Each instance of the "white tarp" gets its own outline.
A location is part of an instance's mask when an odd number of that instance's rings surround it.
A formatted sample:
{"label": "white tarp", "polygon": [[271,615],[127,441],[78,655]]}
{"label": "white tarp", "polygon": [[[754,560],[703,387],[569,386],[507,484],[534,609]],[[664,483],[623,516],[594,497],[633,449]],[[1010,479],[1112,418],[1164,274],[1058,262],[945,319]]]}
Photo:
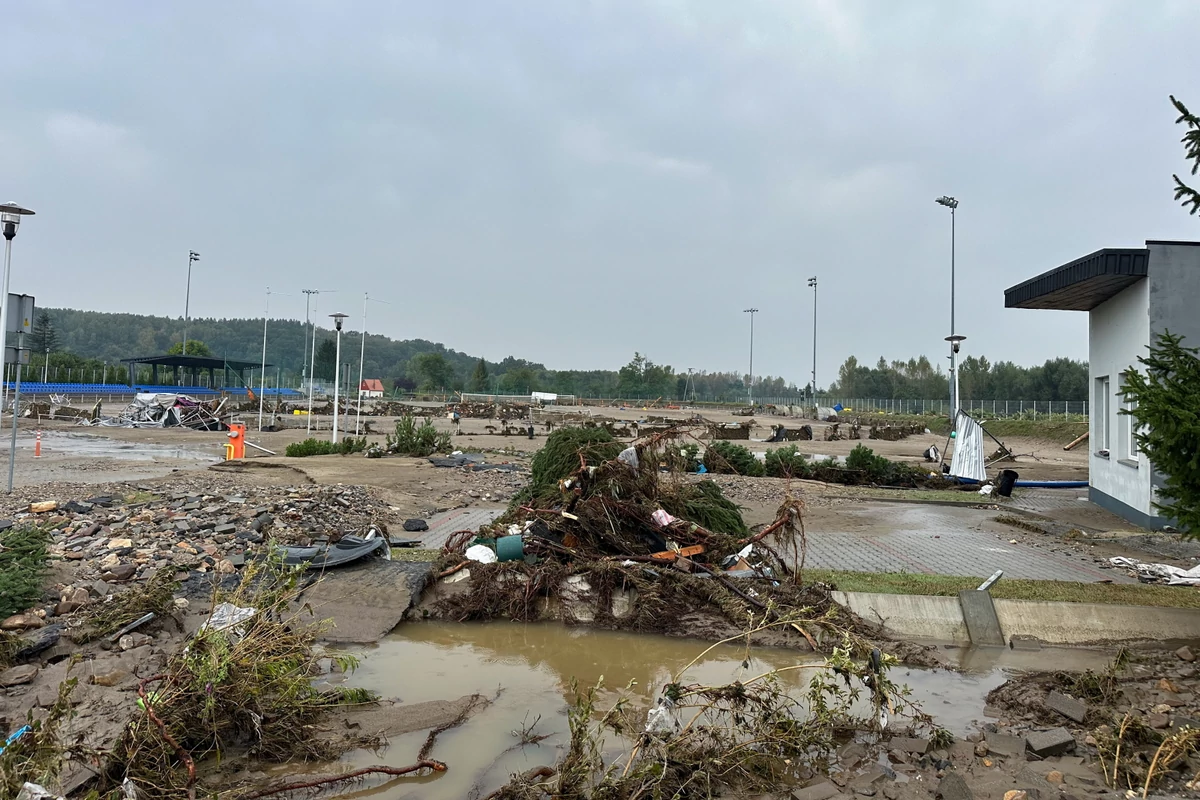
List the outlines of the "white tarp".
{"label": "white tarp", "polygon": [[1139,577],[1143,576],[1164,581],[1170,585],[1184,585],[1193,586],[1200,585],[1200,565],[1186,570],[1182,568],[1166,564],[1142,562],[1136,559],[1123,557],[1113,557],[1108,560],[1115,566],[1134,570],[1138,573]]}
{"label": "white tarp", "polygon": [[985,464],[984,431],[981,425],[969,415],[960,411],[956,417],[955,440],[949,475],[983,482],[987,480]]}

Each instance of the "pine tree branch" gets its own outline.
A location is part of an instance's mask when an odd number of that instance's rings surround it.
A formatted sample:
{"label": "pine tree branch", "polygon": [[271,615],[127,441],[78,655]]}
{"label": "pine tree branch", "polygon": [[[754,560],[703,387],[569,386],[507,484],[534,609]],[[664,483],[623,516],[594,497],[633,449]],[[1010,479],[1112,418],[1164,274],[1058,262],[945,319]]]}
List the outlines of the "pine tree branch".
{"label": "pine tree branch", "polygon": [[[1179,114],[1175,124],[1183,124],[1188,128],[1180,140],[1185,149],[1185,159],[1192,162],[1190,173],[1194,176],[1200,169],[1200,118],[1190,112],[1180,100],[1171,95],[1170,100]],[[1188,186],[1177,174],[1173,176],[1176,184],[1174,198],[1182,203],[1185,208],[1190,207],[1189,213],[1194,215],[1200,212],[1200,191]]]}

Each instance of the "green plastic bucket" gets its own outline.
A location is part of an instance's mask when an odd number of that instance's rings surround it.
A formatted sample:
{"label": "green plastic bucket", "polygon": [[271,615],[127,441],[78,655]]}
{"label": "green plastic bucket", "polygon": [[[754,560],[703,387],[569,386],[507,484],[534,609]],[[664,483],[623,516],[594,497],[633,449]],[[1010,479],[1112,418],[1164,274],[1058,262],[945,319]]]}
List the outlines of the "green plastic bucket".
{"label": "green plastic bucket", "polygon": [[524,557],[522,536],[518,535],[500,537],[496,539],[496,551],[499,562],[520,560]]}

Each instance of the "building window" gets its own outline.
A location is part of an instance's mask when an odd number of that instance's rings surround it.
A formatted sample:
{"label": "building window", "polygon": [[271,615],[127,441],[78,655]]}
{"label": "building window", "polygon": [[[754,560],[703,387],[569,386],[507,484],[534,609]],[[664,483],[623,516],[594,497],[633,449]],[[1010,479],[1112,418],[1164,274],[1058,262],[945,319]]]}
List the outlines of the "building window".
{"label": "building window", "polygon": [[[1120,417],[1119,433],[1121,437],[1121,458],[1136,463],[1139,459],[1139,450],[1136,437],[1136,433],[1139,427],[1136,419],[1128,413],[1123,413]],[[1137,406],[1136,402],[1126,398],[1125,391],[1128,384],[1127,378],[1124,374],[1122,378],[1120,402],[1122,410],[1126,412],[1132,412]]]}
{"label": "building window", "polygon": [[1094,442],[1094,452],[1105,457],[1109,456],[1110,442],[1110,390],[1110,380],[1108,376],[1103,376],[1095,379],[1095,385],[1093,403],[1093,418],[1092,431]]}

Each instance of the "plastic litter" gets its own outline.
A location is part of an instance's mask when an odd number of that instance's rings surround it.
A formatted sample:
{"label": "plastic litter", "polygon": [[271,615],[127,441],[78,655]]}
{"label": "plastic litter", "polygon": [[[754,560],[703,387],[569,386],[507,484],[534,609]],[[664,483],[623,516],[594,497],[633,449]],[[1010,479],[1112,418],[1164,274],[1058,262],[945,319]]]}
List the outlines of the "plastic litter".
{"label": "plastic litter", "polygon": [[465,555],[466,559],[482,563],[495,563],[498,559],[496,552],[485,545],[477,544],[467,548]]}
{"label": "plastic litter", "polygon": [[1164,582],[1170,585],[1178,585],[1195,586],[1200,585],[1200,565],[1187,570],[1167,564],[1142,562],[1136,559],[1124,557],[1112,557],[1108,561],[1115,566],[1136,570],[1139,579],[1148,582]]}
{"label": "plastic litter", "polygon": [[665,527],[676,521],[678,519],[661,508],[651,514],[651,518],[658,527]]}
{"label": "plastic litter", "polygon": [[32,730],[31,725],[25,725],[9,735],[5,741],[3,746],[0,746],[0,755],[10,746]]}
{"label": "plastic litter", "polygon": [[622,461],[637,470],[639,466],[639,461],[635,447],[631,446],[622,451],[618,456],[618,460]]}
{"label": "plastic litter", "polygon": [[251,607],[238,607],[230,603],[226,602],[216,605],[207,621],[201,625],[200,630],[212,629],[218,631],[234,628],[236,633],[236,627],[256,616],[258,609]]}
{"label": "plastic litter", "polygon": [[680,723],[673,713],[674,705],[667,697],[659,697],[654,708],[649,711],[644,731],[649,734],[671,734],[679,731],[681,727]]}
{"label": "plastic litter", "polygon": [[989,483],[981,487],[978,493],[982,495],[988,496],[992,494],[995,489],[994,485]]}
{"label": "plastic litter", "polygon": [[17,796],[15,800],[64,800],[61,796],[53,794],[40,785],[30,782],[26,782]]}

